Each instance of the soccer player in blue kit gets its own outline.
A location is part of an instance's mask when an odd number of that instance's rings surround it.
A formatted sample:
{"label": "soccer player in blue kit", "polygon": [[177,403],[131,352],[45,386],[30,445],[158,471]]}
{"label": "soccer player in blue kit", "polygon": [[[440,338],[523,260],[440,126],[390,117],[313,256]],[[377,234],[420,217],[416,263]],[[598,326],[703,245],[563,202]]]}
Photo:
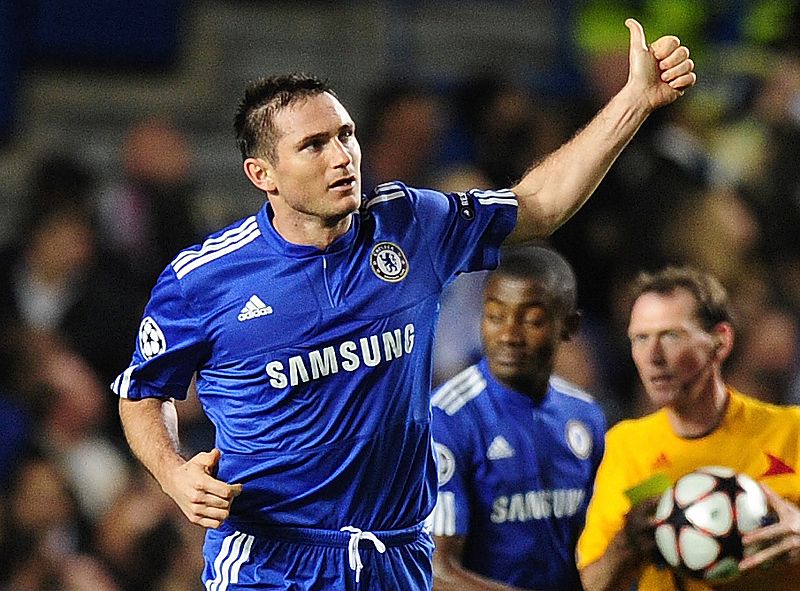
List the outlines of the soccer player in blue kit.
{"label": "soccer player in blue kit", "polygon": [[[436,499],[436,468],[430,432],[431,351],[441,289],[458,273],[495,267],[502,240],[518,242],[548,235],[580,207],[652,110],[676,100],[696,79],[687,49],[674,36],[661,37],[648,47],[640,23],[628,19],[631,39],[629,80],[582,132],[530,170],[513,189],[448,194],[409,187],[396,180],[361,195],[360,149],[353,120],[330,88],[312,77],[293,75],[264,79],[249,86],[236,114],[235,127],[246,176],[268,199],[263,209],[179,253],[158,279],[145,310],[132,363],[111,386],[120,399],[120,417],[130,448],[191,521],[206,528],[204,581],[207,591],[234,589],[430,589],[432,540],[422,526]],[[216,448],[187,459],[180,456],[174,399],[184,399],[193,376],[202,406],[216,429]]]}
{"label": "soccer player in blue kit", "polygon": [[503,254],[499,267],[489,275],[485,285],[481,330],[484,358],[443,384],[432,394],[432,431],[438,456],[439,482],[438,501],[429,521],[436,546],[433,564],[437,591],[536,589],[552,591],[578,591],[582,589],[574,558],[575,546],[583,525],[597,467],[603,457],[605,422],[602,410],[586,393],[552,374],[559,345],[570,338],[578,327],[577,282],[573,271],[565,259],[550,248],[539,246]]}

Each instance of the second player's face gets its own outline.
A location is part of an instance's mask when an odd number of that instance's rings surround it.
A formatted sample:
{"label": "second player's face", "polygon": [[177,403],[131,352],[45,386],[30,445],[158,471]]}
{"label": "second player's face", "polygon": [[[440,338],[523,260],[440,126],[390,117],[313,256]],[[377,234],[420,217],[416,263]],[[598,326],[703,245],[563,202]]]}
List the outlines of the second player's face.
{"label": "second player's face", "polygon": [[355,136],[355,126],[345,107],[332,95],[324,93],[298,102],[276,113],[274,121],[277,133],[276,156],[275,162],[271,164],[271,175],[277,194],[293,211],[335,222],[357,210],[361,199],[361,150]]}
{"label": "second player's face", "polygon": [[632,307],[628,331],[631,344],[632,357],[649,398],[658,409],[667,406],[679,408],[692,404],[697,397],[704,395],[718,363],[716,356],[716,344],[713,335],[703,329],[697,320],[695,312],[696,303],[692,294],[684,288],[678,288],[670,294],[646,293],[637,298]]}
{"label": "second player's face", "polygon": [[551,310],[546,295],[535,280],[498,275],[493,275],[487,282],[484,294],[484,304],[482,320],[482,337],[484,350],[491,373],[502,383],[522,392],[546,383],[552,371],[554,356],[563,331],[563,319]]}

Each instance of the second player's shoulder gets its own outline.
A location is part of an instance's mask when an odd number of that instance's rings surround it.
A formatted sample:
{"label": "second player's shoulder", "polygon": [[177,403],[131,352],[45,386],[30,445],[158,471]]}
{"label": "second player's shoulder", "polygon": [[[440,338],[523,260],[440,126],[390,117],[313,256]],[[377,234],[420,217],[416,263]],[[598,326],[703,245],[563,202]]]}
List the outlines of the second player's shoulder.
{"label": "second player's shoulder", "polygon": [[446,417],[461,417],[473,411],[475,406],[474,401],[485,392],[488,384],[486,377],[478,365],[473,365],[462,371],[436,388],[432,393],[431,404],[435,414],[440,414]]}
{"label": "second player's shoulder", "polygon": [[662,409],[643,416],[621,420],[608,429],[606,437],[606,445],[613,448],[615,446],[634,449],[642,445],[648,445],[664,437],[674,437],[671,430],[665,410]]}
{"label": "second player's shoulder", "polygon": [[574,413],[595,419],[600,419],[604,420],[604,414],[600,404],[589,392],[575,384],[557,375],[553,375],[550,379],[550,395],[553,397],[556,408],[562,409],[570,413]]}
{"label": "second player's shoulder", "polygon": [[762,433],[776,428],[800,433],[800,406],[794,405],[780,405],[763,401],[736,391],[731,391],[732,417],[732,426],[738,429],[744,429],[753,428]]}

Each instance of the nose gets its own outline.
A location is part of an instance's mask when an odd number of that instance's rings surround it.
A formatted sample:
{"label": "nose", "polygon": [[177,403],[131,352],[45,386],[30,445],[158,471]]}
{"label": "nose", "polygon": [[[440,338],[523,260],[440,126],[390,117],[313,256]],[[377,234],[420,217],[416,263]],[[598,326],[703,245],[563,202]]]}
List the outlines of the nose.
{"label": "nose", "polygon": [[664,351],[663,346],[660,339],[653,339],[650,345],[649,349],[648,356],[652,364],[661,364],[664,360]]}
{"label": "nose", "polygon": [[498,333],[498,337],[501,342],[508,344],[516,344],[522,342],[522,335],[521,326],[517,322],[510,320],[503,323],[499,329]]}
{"label": "nose", "polygon": [[348,166],[352,161],[352,157],[346,145],[337,137],[332,140],[332,149],[333,153],[332,160],[332,165],[336,168]]}

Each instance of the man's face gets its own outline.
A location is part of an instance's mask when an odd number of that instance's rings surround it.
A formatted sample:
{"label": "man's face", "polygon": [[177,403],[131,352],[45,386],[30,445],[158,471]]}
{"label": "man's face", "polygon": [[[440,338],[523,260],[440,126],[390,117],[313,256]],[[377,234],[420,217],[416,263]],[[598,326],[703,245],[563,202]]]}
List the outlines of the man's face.
{"label": "man's face", "polygon": [[295,103],[277,112],[274,120],[276,131],[276,159],[267,165],[275,188],[269,193],[278,195],[293,211],[330,221],[334,223],[358,209],[361,198],[361,151],[355,136],[355,126],[347,111],[338,100],[329,94],[323,93]]}
{"label": "man's face", "polygon": [[552,370],[555,350],[562,337],[564,320],[537,282],[533,280],[502,275],[492,275],[487,282],[484,293],[484,304],[482,320],[482,337],[484,350],[491,374],[505,385],[521,391],[546,383]]}
{"label": "man's face", "polygon": [[671,294],[646,293],[637,298],[632,307],[628,331],[633,359],[650,400],[658,408],[669,406],[675,408],[685,407],[704,394],[720,364],[716,354],[717,342],[714,335],[703,329],[696,316],[696,299],[687,289],[677,288]]}

